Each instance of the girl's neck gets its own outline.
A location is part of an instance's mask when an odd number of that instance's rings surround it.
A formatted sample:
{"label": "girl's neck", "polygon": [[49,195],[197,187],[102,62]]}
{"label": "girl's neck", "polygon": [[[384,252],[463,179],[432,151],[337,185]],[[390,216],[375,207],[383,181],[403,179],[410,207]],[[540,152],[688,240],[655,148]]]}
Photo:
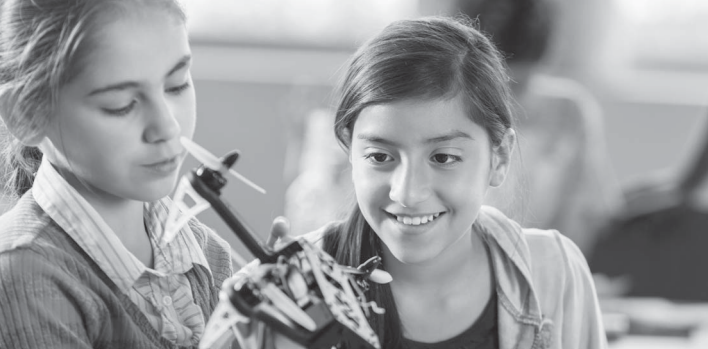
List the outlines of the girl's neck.
{"label": "girl's neck", "polygon": [[489,268],[487,253],[483,240],[477,233],[471,229],[456,242],[452,244],[433,259],[418,264],[404,264],[397,260],[384,245],[384,259],[386,263],[386,269],[393,277],[393,287],[399,286],[403,289],[412,289],[423,290],[427,289],[438,290],[447,285],[455,284],[465,279],[465,275],[474,275],[480,270]]}
{"label": "girl's neck", "polygon": [[127,250],[148,268],[154,268],[154,256],[151,243],[148,235],[146,229],[143,216],[143,202],[122,198],[107,193],[96,188],[88,187],[86,184],[79,182],[75,176],[70,175],[65,177],[68,181],[96,211],[122,243]]}
{"label": "girl's neck", "polygon": [[143,203],[139,201],[131,200],[123,198],[107,193],[80,180],[73,174],[64,170],[58,169],[59,172],[67,181],[96,211],[106,223],[121,240],[132,237],[135,234],[144,234],[145,230],[143,218]]}
{"label": "girl's neck", "polygon": [[[416,341],[429,343],[438,342],[449,339],[469,328],[481,315],[493,292],[493,278],[487,251],[481,236],[474,231],[470,231],[432,260],[416,265],[407,265],[400,263],[386,263],[386,269],[392,274],[393,280],[390,285],[405,338]],[[384,250],[388,262],[392,257],[388,251]]]}

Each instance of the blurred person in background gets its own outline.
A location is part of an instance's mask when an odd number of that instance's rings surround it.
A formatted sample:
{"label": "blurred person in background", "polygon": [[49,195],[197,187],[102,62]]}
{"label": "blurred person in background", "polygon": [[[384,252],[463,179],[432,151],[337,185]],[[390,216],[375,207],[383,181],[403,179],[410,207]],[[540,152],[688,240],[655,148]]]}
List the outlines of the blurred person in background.
{"label": "blurred person in background", "polygon": [[[705,267],[708,263],[708,168],[708,119],[705,119],[700,147],[689,163],[677,176],[649,175],[629,187],[626,192],[627,202],[626,209],[616,215],[602,231],[599,242],[589,258],[592,272],[604,275],[602,288],[613,289],[620,295],[635,297],[659,297],[677,301],[708,302],[708,280],[705,276]],[[603,292],[598,284],[598,292]]]}
{"label": "blurred person in background", "polygon": [[596,99],[584,86],[571,79],[549,75],[548,52],[552,43],[554,26],[558,9],[551,0],[459,0],[456,5],[459,11],[479,21],[480,26],[505,55],[513,82],[512,89],[518,102],[519,159],[511,169],[507,185],[490,191],[486,203],[498,208],[524,226],[558,230],[570,238],[586,253],[592,250],[599,229],[610,216],[622,206],[621,191],[606,153],[601,109]]}

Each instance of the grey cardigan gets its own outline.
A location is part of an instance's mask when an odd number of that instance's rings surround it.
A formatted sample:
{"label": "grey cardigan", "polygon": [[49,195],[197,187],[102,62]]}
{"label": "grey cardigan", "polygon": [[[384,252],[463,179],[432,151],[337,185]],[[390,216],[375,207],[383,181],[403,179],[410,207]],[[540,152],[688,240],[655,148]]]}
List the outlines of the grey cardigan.
{"label": "grey cardigan", "polygon": [[[98,266],[38,205],[29,190],[11,210],[0,216],[0,324],[0,348],[181,348],[161,337],[134,303],[125,295],[116,286]],[[195,301],[201,308],[207,320],[218,301],[218,293],[224,280],[232,275],[229,245],[225,241],[208,228],[193,219],[189,224],[207,259],[211,273],[204,267],[197,265],[185,274],[191,285]]]}

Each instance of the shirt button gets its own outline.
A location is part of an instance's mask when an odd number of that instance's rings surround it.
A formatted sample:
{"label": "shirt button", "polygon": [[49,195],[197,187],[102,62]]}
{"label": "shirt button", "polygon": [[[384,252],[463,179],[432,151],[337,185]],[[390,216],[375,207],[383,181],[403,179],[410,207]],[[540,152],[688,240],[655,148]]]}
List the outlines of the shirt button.
{"label": "shirt button", "polygon": [[172,303],[172,298],[169,296],[164,296],[162,300],[163,304],[166,306],[170,306]]}

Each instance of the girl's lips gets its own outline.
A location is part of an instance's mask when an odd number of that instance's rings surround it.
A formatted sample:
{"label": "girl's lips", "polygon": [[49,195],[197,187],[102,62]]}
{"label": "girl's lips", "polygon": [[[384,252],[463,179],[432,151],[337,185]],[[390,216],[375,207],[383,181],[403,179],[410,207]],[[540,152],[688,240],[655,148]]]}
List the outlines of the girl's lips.
{"label": "girl's lips", "polygon": [[386,212],[392,219],[396,220],[397,223],[405,226],[414,227],[422,227],[427,226],[431,224],[439,218],[440,216],[445,214],[445,212],[439,212],[432,214],[410,215],[399,215],[387,212]]}
{"label": "girl's lips", "polygon": [[172,156],[162,158],[161,160],[151,163],[145,164],[142,166],[146,167],[150,167],[161,166],[174,162],[179,162],[180,159],[186,155],[186,150],[183,149],[183,150],[179,152]]}
{"label": "girl's lips", "polygon": [[144,165],[149,167],[154,166],[158,166],[166,164],[176,160],[177,159],[176,155],[175,157],[171,157],[164,160],[149,164],[146,165]]}
{"label": "girl's lips", "polygon": [[172,157],[165,160],[143,166],[153,172],[160,174],[169,174],[173,172],[179,168],[180,161],[179,163],[180,155]]}

